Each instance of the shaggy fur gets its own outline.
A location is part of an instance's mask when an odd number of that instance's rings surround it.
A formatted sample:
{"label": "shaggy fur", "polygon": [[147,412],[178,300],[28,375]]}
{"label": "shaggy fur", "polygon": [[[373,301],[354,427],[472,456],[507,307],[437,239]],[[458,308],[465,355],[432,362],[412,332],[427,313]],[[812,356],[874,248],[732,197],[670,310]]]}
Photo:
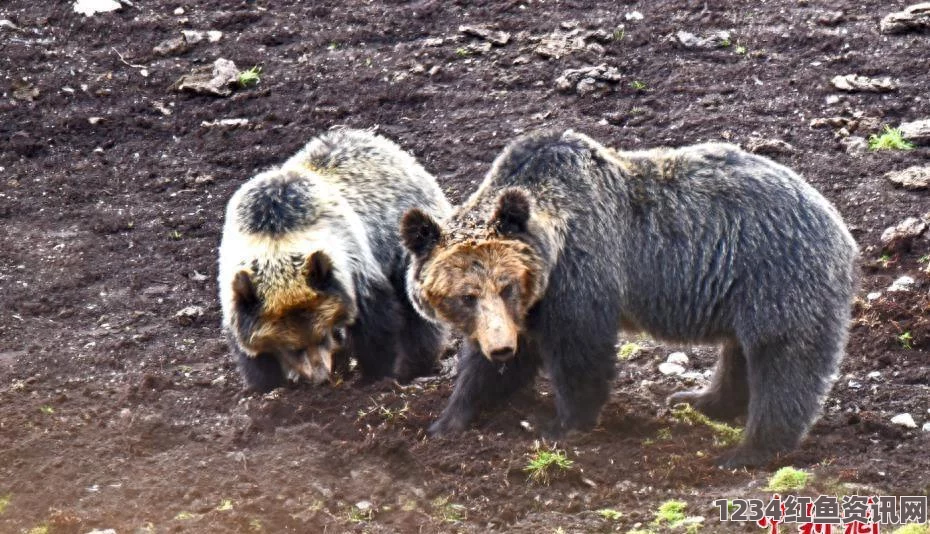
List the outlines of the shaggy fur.
{"label": "shaggy fur", "polygon": [[796,174],[781,165],[726,144],[704,144],[684,148],[626,152],[613,151],[582,135],[570,132],[531,135],[513,142],[497,159],[482,185],[442,228],[429,214],[414,209],[405,216],[402,231],[406,246],[416,257],[408,273],[410,297],[424,316],[449,324],[467,336],[455,390],[444,412],[431,428],[433,434],[455,433],[467,427],[481,408],[495,405],[534,378],[540,365],[546,367],[555,391],[558,416],[553,433],[592,428],[608,395],[616,360],[615,344],[619,328],[644,331],[662,341],[721,344],[721,354],[712,383],[706,390],[675,394],[669,401],[686,403],[719,420],[747,415],[744,441],[723,459],[725,466],[757,465],[796,447],[815,419],[832,384],[845,345],[855,287],[857,247],[834,207]]}
{"label": "shaggy fur", "polygon": [[333,368],[346,369],[348,356],[355,357],[364,376],[371,378],[393,375],[404,381],[432,371],[443,343],[443,329],[419,317],[406,298],[405,271],[410,258],[401,245],[397,227],[403,212],[415,207],[441,219],[452,210],[433,177],[395,143],[367,131],[337,130],[316,137],[282,166],[258,174],[239,189],[228,204],[219,261],[219,283],[224,328],[247,385],[262,392],[282,385],[287,378],[305,377],[315,384],[326,380]]}

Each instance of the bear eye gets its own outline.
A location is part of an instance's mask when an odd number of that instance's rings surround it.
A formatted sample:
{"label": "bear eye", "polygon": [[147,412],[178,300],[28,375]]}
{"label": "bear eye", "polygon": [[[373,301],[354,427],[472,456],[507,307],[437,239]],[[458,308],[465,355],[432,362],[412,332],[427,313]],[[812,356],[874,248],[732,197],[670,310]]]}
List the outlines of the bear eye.
{"label": "bear eye", "polygon": [[469,308],[474,307],[477,303],[478,299],[477,295],[471,294],[462,295],[458,298],[463,306]]}
{"label": "bear eye", "polygon": [[500,290],[499,294],[503,299],[507,300],[511,298],[516,294],[517,290],[517,284],[513,282],[509,283]]}

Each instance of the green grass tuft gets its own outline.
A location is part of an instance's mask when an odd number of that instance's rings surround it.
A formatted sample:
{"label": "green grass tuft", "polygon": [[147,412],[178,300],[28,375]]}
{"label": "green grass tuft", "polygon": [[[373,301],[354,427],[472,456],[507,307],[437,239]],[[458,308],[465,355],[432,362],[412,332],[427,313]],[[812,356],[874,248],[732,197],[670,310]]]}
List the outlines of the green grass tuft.
{"label": "green grass tuft", "polygon": [[619,520],[622,516],[622,513],[620,511],[610,508],[606,508],[602,509],[598,509],[596,513],[606,520],[613,521]]}
{"label": "green grass tuft", "polygon": [[803,490],[811,479],[811,475],[803,470],[799,470],[789,466],[790,467],[784,467],[775,472],[769,480],[768,485],[766,489],[770,491],[782,492]]}
{"label": "green grass tuft", "polygon": [[655,519],[654,523],[658,525],[666,523],[673,527],[685,520],[686,516],[684,511],[687,507],[687,503],[679,500],[671,500],[665,502],[660,505],[658,510],[655,515]]}
{"label": "green grass tuft", "polygon": [[12,498],[12,493],[5,494],[7,495],[0,496],[0,516],[4,513],[10,502]]}
{"label": "green grass tuft", "polygon": [[623,343],[618,352],[618,358],[621,360],[629,360],[638,354],[642,350],[642,346],[634,342]]}
{"label": "green grass tuft", "polygon": [[250,69],[239,72],[237,81],[240,87],[247,87],[258,84],[260,81],[261,66],[254,66]]}
{"label": "green grass tuft", "polygon": [[723,423],[711,420],[703,414],[693,409],[690,405],[684,404],[678,404],[672,407],[672,417],[678,421],[690,425],[704,425],[709,427],[713,432],[715,445],[719,447],[725,447],[735,445],[741,440],[742,434],[742,429]]}
{"label": "green grass tuft", "polygon": [[536,449],[530,456],[530,461],[524,469],[529,475],[529,478],[536,483],[548,484],[552,476],[571,469],[574,462],[567,458],[565,451],[554,449],[542,448],[537,445]]}
{"label": "green grass tuft", "polygon": [[904,139],[900,130],[896,128],[892,128],[886,125],[883,131],[880,135],[871,135],[868,140],[870,150],[910,150],[914,149],[914,144]]}

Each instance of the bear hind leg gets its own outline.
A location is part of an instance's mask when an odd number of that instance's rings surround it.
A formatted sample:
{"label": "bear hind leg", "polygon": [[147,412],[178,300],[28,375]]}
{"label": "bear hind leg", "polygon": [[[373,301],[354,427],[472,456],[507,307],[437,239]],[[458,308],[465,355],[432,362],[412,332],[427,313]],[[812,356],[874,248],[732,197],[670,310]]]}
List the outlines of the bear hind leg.
{"label": "bear hind leg", "polygon": [[721,349],[710,385],[706,389],[680,392],[671,395],[667,401],[670,406],[681,403],[686,403],[690,405],[696,410],[711,418],[722,421],[732,421],[747,414],[749,403],[749,389],[747,372],[746,357],[736,341],[728,341]]}
{"label": "bear hind leg", "polygon": [[747,353],[748,375],[750,397],[748,417],[741,444],[721,458],[720,464],[727,468],[765,465],[777,455],[794,450],[817,418],[838,367],[842,349],[841,345],[833,335],[825,334],[820,337],[812,336],[816,341],[785,340],[751,348]]}
{"label": "bear hind leg", "polygon": [[419,316],[408,303],[404,308],[404,323],[401,335],[399,339],[399,354],[394,366],[394,375],[400,383],[406,383],[418,377],[435,374],[439,355],[443,350],[445,342],[445,332],[442,326],[430,322]]}

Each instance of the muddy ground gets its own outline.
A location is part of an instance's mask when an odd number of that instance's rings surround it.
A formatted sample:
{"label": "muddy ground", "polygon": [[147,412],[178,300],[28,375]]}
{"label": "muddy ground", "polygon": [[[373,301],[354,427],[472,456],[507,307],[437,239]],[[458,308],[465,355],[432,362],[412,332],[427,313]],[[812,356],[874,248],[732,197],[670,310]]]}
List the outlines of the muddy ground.
{"label": "muddy ground", "polygon": [[[926,162],[930,150],[857,152],[846,136],[865,137],[888,125],[930,117],[926,60],[930,55],[930,33],[881,34],[879,19],[906,4],[770,0],[765,2],[579,1],[441,2],[230,1],[178,2],[135,0],[118,12],[79,16],[68,2],[9,0],[1,3],[0,60],[0,436],[0,532],[87,532],[95,528],[129,532],[624,532],[633,529],[667,530],[652,523],[657,506],[669,499],[685,500],[688,515],[705,516],[702,532],[757,529],[717,523],[711,501],[719,497],[761,496],[772,469],[789,464],[815,474],[805,493],[927,494],[930,489],[930,433],[919,428],[930,419],[927,241],[923,236],[886,253],[878,240],[884,228],[930,212],[927,192],[895,188],[883,175]],[[542,127],[573,127],[613,146],[631,149],[723,139],[753,148],[799,171],[837,205],[863,249],[862,287],[846,359],[822,418],[800,450],[763,470],[727,472],[714,467],[718,436],[706,425],[682,423],[663,406],[664,395],[703,379],[660,374],[658,367],[675,348],[640,340],[643,349],[622,362],[611,399],[596,431],[556,444],[575,464],[546,485],[529,480],[524,468],[534,448],[535,429],[554,412],[544,382],[457,439],[426,439],[424,432],[452,390],[449,373],[405,388],[385,383],[318,388],[300,386],[261,396],[245,393],[219,332],[215,261],[225,200],[252,173],[285,159],[313,135],[338,124],[377,129],[417,155],[455,202],[470,193],[500,149],[517,134]],[[242,68],[261,66],[260,83],[221,97],[176,92],[170,87],[183,75],[220,57]],[[883,93],[838,91],[829,84],[834,75],[891,76],[898,89]],[[617,69],[604,80],[565,85],[556,81],[567,70],[602,64]],[[220,31],[220,40],[178,43],[153,50],[185,30]],[[460,31],[460,25],[485,26],[511,34],[503,45]],[[711,369],[713,351],[686,347],[689,372]],[[722,29],[731,35],[688,49],[675,35],[683,30],[704,38]],[[886,291],[903,274],[916,279],[909,292]],[[911,413],[916,430],[890,423],[900,413]],[[845,117],[824,127],[811,128],[812,119]],[[210,125],[224,119],[248,119],[246,124]]]}

